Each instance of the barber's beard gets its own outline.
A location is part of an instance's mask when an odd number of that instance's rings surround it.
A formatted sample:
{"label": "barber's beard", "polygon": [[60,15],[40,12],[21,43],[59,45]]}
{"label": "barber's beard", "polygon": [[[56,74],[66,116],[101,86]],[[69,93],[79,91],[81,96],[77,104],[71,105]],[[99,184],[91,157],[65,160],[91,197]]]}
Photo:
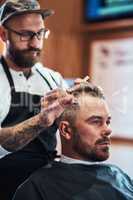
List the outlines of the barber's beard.
{"label": "barber's beard", "polygon": [[[40,60],[41,50],[37,48],[32,48],[20,50],[16,48],[12,45],[10,43],[9,51],[9,55],[12,61],[18,66],[22,68],[30,68],[36,63]],[[32,52],[37,54],[35,55],[37,56],[32,56]]]}

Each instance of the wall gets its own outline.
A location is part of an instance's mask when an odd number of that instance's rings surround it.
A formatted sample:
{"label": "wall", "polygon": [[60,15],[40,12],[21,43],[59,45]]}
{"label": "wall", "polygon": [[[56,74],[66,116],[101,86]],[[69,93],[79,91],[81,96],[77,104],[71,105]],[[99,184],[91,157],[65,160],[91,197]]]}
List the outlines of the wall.
{"label": "wall", "polygon": [[84,38],[83,36],[84,34],[81,29],[82,23],[83,23],[81,10],[83,9],[83,5],[81,0],[69,0],[65,1],[59,0],[51,0],[47,1],[40,1],[42,5],[46,7],[47,8],[51,8],[55,10],[55,14],[46,21],[47,26],[49,27],[51,31],[51,35],[48,41],[46,41],[46,46],[45,51],[43,57],[43,61],[47,65],[59,71],[66,77],[80,77],[84,75],[84,58],[83,60],[84,54]]}

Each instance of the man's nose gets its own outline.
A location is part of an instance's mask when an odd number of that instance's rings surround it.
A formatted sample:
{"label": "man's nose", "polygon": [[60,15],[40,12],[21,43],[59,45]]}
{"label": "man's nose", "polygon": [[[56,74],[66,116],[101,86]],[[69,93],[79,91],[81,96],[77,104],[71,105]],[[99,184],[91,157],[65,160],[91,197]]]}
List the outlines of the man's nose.
{"label": "man's nose", "polygon": [[42,47],[43,41],[38,39],[36,35],[35,35],[30,39],[29,44],[29,46],[35,48],[39,48],[40,49]]}
{"label": "man's nose", "polygon": [[103,136],[107,136],[111,135],[112,131],[111,127],[107,125],[106,124],[103,128],[102,133]]}

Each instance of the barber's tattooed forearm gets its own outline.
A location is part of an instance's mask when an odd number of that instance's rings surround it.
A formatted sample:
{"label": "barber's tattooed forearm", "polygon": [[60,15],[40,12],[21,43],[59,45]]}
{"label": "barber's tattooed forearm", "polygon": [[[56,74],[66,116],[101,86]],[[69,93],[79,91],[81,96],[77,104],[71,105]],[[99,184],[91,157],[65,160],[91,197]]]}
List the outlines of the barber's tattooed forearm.
{"label": "barber's tattooed forearm", "polygon": [[26,145],[39,135],[39,134],[44,128],[40,123],[40,116],[38,115],[30,119],[29,119],[13,127],[3,129],[5,135],[7,131],[8,133],[8,140],[2,145],[6,150],[11,151],[17,150],[25,146]]}
{"label": "barber's tattooed forearm", "polygon": [[4,130],[3,135],[7,136],[7,141],[5,138],[5,140],[2,144],[3,148],[4,148],[9,151],[15,151],[22,148],[38,136],[42,130],[51,126],[54,122],[61,114],[64,110],[64,109],[72,104],[73,104],[73,99],[71,95],[61,90],[54,90],[50,92],[41,100],[41,112],[35,116],[25,121],[18,124],[18,125],[6,128],[2,128],[0,132],[0,135]]}

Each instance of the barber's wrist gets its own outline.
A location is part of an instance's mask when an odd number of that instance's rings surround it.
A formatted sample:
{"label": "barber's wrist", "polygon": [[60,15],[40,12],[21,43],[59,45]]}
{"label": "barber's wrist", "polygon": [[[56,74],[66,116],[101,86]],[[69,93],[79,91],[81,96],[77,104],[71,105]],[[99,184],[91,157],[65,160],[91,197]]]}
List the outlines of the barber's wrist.
{"label": "barber's wrist", "polygon": [[38,120],[37,118],[38,122],[38,126],[39,124],[40,128],[44,128],[44,129],[49,127],[53,124],[52,123],[49,117],[47,112],[43,111],[43,108],[42,110],[38,115]]}

